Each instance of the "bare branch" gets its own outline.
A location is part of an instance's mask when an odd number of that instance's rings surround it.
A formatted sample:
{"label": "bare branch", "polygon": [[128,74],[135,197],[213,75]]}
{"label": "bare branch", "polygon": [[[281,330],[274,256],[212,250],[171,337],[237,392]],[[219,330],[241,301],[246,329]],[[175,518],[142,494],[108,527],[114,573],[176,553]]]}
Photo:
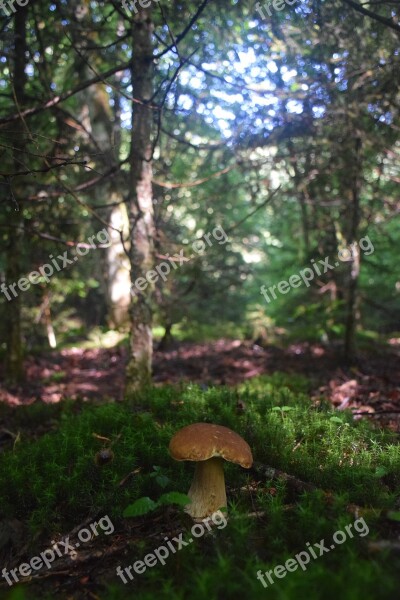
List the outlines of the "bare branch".
{"label": "bare branch", "polygon": [[176,48],[180,41],[184,39],[189,32],[192,27],[196,22],[207,5],[209,0],[204,0],[201,4],[195,14],[184,29],[176,38],[172,44],[166,47],[163,51],[158,54],[153,56],[154,59],[159,59],[170,51],[174,48]]}
{"label": "bare branch", "polygon": [[[24,171],[19,171],[12,173],[0,172],[0,176],[8,178],[24,175],[28,175],[32,173],[45,173],[57,168],[61,168],[70,165],[82,165],[87,166],[87,160],[79,161],[70,161],[66,161],[55,165],[49,165],[40,169],[28,169]],[[51,160],[53,158],[47,157]]]}
{"label": "bare branch", "polygon": [[353,8],[360,13],[371,18],[380,23],[400,33],[400,25],[389,19],[371,11],[363,7],[363,6],[352,0],[341,0]]}
{"label": "bare branch", "polygon": [[219,171],[215,173],[208,177],[191,182],[181,183],[175,183],[163,182],[153,179],[153,183],[159,186],[164,188],[171,189],[187,187],[194,187],[202,184],[212,179],[220,176],[232,170],[238,166],[234,164]]}

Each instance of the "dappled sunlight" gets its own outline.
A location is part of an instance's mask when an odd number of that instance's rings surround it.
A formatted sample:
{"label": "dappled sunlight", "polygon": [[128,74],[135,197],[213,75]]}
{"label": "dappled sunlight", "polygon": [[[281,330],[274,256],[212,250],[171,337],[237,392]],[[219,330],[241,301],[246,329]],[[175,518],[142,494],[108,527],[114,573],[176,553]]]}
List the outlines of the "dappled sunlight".
{"label": "dappled sunlight", "polygon": [[[399,1],[303,0],[166,2],[158,0],[118,0],[110,2],[35,2],[31,0],[0,0],[1,30],[5,41],[0,48],[0,414],[0,599],[156,600],[271,600],[352,600],[397,597],[400,566],[400,355],[398,250],[400,202],[400,104]],[[212,513],[224,516],[224,531],[216,531]]]}
{"label": "dappled sunlight", "polygon": [[[350,368],[343,366],[339,356],[332,349],[307,342],[293,343],[286,349],[271,345],[263,346],[250,341],[221,339],[210,342],[173,342],[167,351],[155,350],[154,357],[153,377],[155,385],[172,384],[188,381],[206,386],[223,385],[233,386],[261,375],[270,375],[277,372],[303,375],[310,380],[311,399],[316,402],[320,397],[328,399],[338,410],[351,409],[355,414],[355,418],[373,413],[381,422],[400,423],[395,414],[400,413],[400,377],[397,354],[388,353],[381,357],[369,355],[363,359],[362,366]],[[118,343],[121,335],[110,331],[110,336],[104,335],[102,340],[114,338],[118,345],[108,348],[99,348],[76,346],[53,352],[47,356],[28,358],[26,362],[27,383],[15,389],[0,388],[0,401],[13,407],[37,401],[52,404],[68,398],[98,403],[113,400],[118,401],[123,398],[125,378],[124,371],[127,359],[127,347]]]}

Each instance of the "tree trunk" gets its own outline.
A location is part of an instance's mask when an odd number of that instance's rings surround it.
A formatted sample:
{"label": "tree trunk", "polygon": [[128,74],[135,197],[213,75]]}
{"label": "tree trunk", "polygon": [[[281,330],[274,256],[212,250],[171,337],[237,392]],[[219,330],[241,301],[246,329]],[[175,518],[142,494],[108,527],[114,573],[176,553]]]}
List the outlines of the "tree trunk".
{"label": "tree trunk", "polygon": [[[104,211],[100,211],[110,226],[108,231],[111,244],[106,250],[98,255],[101,261],[105,295],[108,311],[108,324],[111,329],[129,328],[130,284],[130,266],[119,231],[122,231],[124,240],[128,237],[128,217],[121,190],[123,186],[120,175],[107,180],[94,190],[94,201],[97,206],[104,207]],[[88,87],[78,94],[80,110],[79,119],[85,129],[79,134],[89,146],[94,143],[97,149],[96,158],[96,167],[99,173],[118,163],[121,143],[121,99],[118,92],[114,91],[114,106],[110,107],[110,97],[104,84],[99,82]],[[80,80],[89,80],[93,75],[92,67],[102,70],[98,60],[87,48],[93,43],[90,33],[93,23],[90,6],[82,8],[82,3],[78,0],[73,0],[70,8],[81,24],[73,29],[73,41],[76,48],[75,71]],[[119,81],[122,77],[122,72],[114,76]],[[100,222],[94,221],[94,227],[98,227]]]}
{"label": "tree trunk", "polygon": [[346,362],[350,363],[354,361],[356,353],[357,303],[358,305],[358,285],[360,269],[360,250],[358,246],[358,238],[360,215],[360,175],[361,167],[360,162],[361,140],[357,138],[355,144],[355,159],[353,183],[351,193],[351,212],[350,229],[347,241],[348,247],[352,247],[352,259],[349,263],[349,277],[347,301],[347,310],[345,330],[345,358]]}
{"label": "tree trunk", "polygon": [[124,241],[129,234],[128,230],[129,228],[126,205],[121,203],[121,197],[119,193],[115,192],[110,197],[111,202],[117,202],[108,218],[110,225],[109,233],[111,244],[106,250],[105,261],[105,273],[106,295],[108,307],[108,324],[111,329],[126,329],[129,325],[129,310],[131,298],[130,291],[131,284],[130,279],[130,262],[126,252],[127,244],[121,241],[121,235],[117,232],[122,230]]}
{"label": "tree trunk", "polygon": [[[130,245],[128,241],[129,235],[129,222],[127,209],[122,191],[125,187],[120,176],[112,181],[112,192],[110,196],[111,204],[115,204],[107,218],[111,226],[109,232],[111,243],[105,254],[105,272],[106,294],[108,305],[108,323],[111,328],[126,330],[130,327],[130,307],[131,299],[130,260],[128,254]],[[114,91],[113,109],[113,143],[115,156],[119,159],[121,150],[121,114],[122,110],[121,97],[118,91]],[[122,73],[117,73],[116,77],[119,82],[122,78]],[[122,239],[118,232],[122,232]]]}
{"label": "tree trunk", "polygon": [[293,142],[289,139],[288,143],[288,147],[290,155],[290,162],[293,168],[295,188],[297,192],[300,206],[303,241],[303,259],[308,261],[310,254],[310,231],[308,214],[306,202],[307,195],[305,186],[303,181],[304,177],[300,172],[298,167],[296,154]]}
{"label": "tree trunk", "polygon": [[[6,280],[8,284],[17,283],[21,276],[22,245],[23,239],[23,220],[18,201],[19,197],[26,191],[21,177],[17,177],[14,185],[14,180],[10,180],[10,194],[8,207],[10,230],[7,252]],[[14,384],[22,380],[23,376],[21,327],[21,299],[19,290],[18,295],[7,303],[7,327],[8,331],[7,340],[6,371],[6,378],[9,383]],[[26,26],[27,10],[24,6],[16,11],[14,18],[13,92],[17,111],[24,110],[26,77],[25,72],[27,46],[26,45]],[[19,120],[14,126],[13,143],[15,149],[13,154],[14,170],[16,172],[24,169],[25,141],[27,134],[23,121]]]}
{"label": "tree trunk", "polygon": [[173,338],[172,333],[172,329],[173,325],[171,323],[167,323],[165,326],[165,331],[163,336],[159,343],[157,350],[162,351],[163,351],[167,350],[170,346],[172,342]]}
{"label": "tree trunk", "polygon": [[[132,19],[132,42],[133,54],[131,70],[131,78],[133,91],[130,166],[128,209],[131,246],[130,251],[131,277],[132,283],[139,277],[144,277],[153,265],[154,220],[153,213],[152,182],[152,143],[151,139],[152,123],[152,110],[151,106],[153,90],[153,61],[151,9],[142,9]],[[135,288],[131,304],[131,321],[130,354],[127,369],[127,393],[133,393],[143,388],[151,382],[152,344],[152,284],[141,284],[142,291]]]}

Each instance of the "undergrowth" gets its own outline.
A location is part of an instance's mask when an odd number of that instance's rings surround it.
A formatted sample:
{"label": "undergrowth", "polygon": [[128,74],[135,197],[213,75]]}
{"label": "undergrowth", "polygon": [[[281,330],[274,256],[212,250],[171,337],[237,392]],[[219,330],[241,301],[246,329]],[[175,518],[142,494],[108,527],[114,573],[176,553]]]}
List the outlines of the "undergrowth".
{"label": "undergrowth", "polygon": [[[322,401],[311,405],[307,394],[308,382],[305,378],[276,374],[271,377],[260,377],[236,388],[160,387],[150,389],[136,402],[116,403],[93,407],[68,403],[54,411],[58,428],[34,441],[26,440],[23,434],[14,447],[0,455],[0,518],[21,520],[29,526],[31,539],[50,539],[54,531],[65,533],[92,515],[108,514],[113,521],[121,522],[124,508],[144,495],[156,501],[162,494],[171,491],[187,492],[193,473],[193,464],[172,461],[168,453],[168,443],[175,431],[186,424],[200,421],[218,423],[234,429],[250,444],[256,462],[277,468],[315,486],[315,491],[290,496],[284,482],[261,480],[236,465],[225,464],[230,519],[226,528],[204,536],[189,547],[170,557],[166,566],[158,565],[124,586],[116,576],[105,582],[101,598],[112,600],[137,597],[146,600],[155,597],[171,600],[190,599],[248,598],[316,599],[340,597],[349,600],[363,598],[393,598],[400,561],[380,552],[372,557],[367,552],[365,539],[357,536],[310,564],[305,572],[299,569],[265,589],[255,576],[259,568],[265,572],[305,549],[305,544],[331,539],[334,532],[355,520],[348,505],[359,505],[369,526],[368,540],[390,536],[392,525],[381,516],[382,509],[396,510],[400,487],[400,447],[394,434],[380,431],[363,421],[354,422],[350,414],[336,412]],[[41,410],[48,419],[51,409],[37,405],[16,410],[14,423],[40,422]],[[152,541],[130,544],[128,554],[116,564],[129,565],[152,550]],[[115,459],[101,467],[95,463],[96,453],[103,448],[111,448]],[[22,594],[21,599],[36,598],[33,591],[17,586],[10,594]],[[237,410],[238,399],[245,404],[244,410]],[[259,519],[248,514],[258,512]]]}

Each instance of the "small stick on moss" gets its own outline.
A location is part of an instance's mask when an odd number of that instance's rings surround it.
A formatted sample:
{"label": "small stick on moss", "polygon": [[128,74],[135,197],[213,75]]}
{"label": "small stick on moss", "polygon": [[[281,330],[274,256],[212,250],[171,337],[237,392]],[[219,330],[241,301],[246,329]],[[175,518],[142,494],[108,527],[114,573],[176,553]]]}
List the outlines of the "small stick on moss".
{"label": "small stick on moss", "polygon": [[278,480],[282,480],[286,482],[289,488],[298,493],[315,491],[319,488],[312,484],[308,482],[304,482],[296,477],[274,468],[260,463],[254,463],[250,470],[252,472],[257,476],[261,476],[267,479]]}

